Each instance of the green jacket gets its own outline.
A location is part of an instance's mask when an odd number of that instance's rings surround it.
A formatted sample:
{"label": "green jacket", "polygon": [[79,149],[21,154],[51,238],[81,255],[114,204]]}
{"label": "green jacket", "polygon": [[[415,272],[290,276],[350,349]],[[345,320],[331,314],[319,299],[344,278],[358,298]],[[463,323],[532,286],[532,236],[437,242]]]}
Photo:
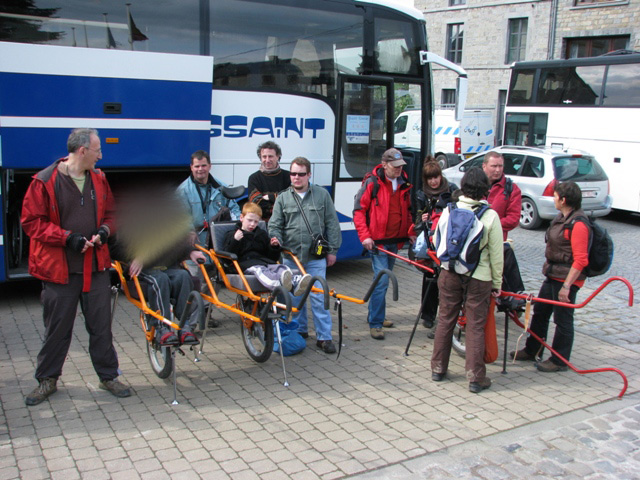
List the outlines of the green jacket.
{"label": "green jacket", "polygon": [[[488,209],[480,219],[484,226],[483,235],[480,243],[481,253],[479,262],[471,277],[481,281],[492,281],[492,289],[500,289],[502,284],[502,277],[504,260],[503,243],[503,233],[501,223],[497,213],[493,209]],[[461,195],[456,205],[459,208],[471,209],[475,206],[482,203],[487,203],[485,200],[479,201],[474,200],[463,195]],[[449,209],[445,208],[438,222],[448,222]]]}
{"label": "green jacket", "polygon": [[[276,237],[284,248],[291,250],[303,264],[311,260],[309,252],[311,247],[311,235],[307,228],[297,203],[293,195],[297,195],[294,189],[290,187],[277,196],[273,209],[273,212],[268,224],[270,237]],[[334,205],[330,196],[326,189],[311,184],[305,196],[301,201],[302,206],[313,233],[322,233],[329,242],[330,253],[336,254],[342,242],[340,226]]]}

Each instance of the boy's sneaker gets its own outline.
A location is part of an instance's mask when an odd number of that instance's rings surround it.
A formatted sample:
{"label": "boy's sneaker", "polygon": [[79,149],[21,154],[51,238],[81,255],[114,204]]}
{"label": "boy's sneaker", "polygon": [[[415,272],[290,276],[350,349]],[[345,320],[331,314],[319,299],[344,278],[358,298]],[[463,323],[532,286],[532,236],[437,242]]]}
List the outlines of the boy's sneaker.
{"label": "boy's sneaker", "polygon": [[108,391],[118,398],[125,398],[131,396],[131,391],[129,386],[125,385],[116,379],[112,380],[101,380],[99,384],[99,388]]}
{"label": "boy's sneaker", "polygon": [[28,406],[33,406],[37,405],[41,403],[51,395],[57,391],[57,379],[52,377],[47,377],[40,379],[38,379],[39,383],[37,387],[25,397],[25,404]]}
{"label": "boy's sneaker", "polygon": [[199,341],[195,334],[192,332],[190,328],[186,327],[185,327],[181,330],[180,335],[180,343],[186,345],[194,345],[199,344]]}
{"label": "boy's sneaker", "polygon": [[292,280],[293,276],[291,270],[288,269],[282,272],[280,279],[280,282],[285,291],[291,291],[293,284],[292,285]]}
{"label": "boy's sneaker", "polygon": [[179,340],[176,334],[167,327],[165,326],[161,326],[156,329],[156,340],[159,345],[164,346],[173,346],[179,344]]}
{"label": "boy's sneaker", "polygon": [[311,282],[312,278],[310,274],[303,275],[295,275],[293,278],[293,287],[294,285],[293,295],[296,296],[302,295],[306,290]]}

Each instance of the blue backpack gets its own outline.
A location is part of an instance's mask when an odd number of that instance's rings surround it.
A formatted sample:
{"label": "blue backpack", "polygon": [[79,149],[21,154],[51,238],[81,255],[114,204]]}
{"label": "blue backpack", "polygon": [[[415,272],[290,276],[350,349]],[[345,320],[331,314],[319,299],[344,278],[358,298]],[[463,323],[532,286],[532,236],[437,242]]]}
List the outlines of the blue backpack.
{"label": "blue backpack", "polygon": [[435,234],[435,241],[436,253],[442,267],[452,272],[471,275],[479,263],[481,251],[480,244],[483,235],[484,225],[480,220],[482,216],[490,207],[486,204],[479,205],[472,210],[457,207],[455,203],[448,203],[449,218],[446,222],[439,221]]}

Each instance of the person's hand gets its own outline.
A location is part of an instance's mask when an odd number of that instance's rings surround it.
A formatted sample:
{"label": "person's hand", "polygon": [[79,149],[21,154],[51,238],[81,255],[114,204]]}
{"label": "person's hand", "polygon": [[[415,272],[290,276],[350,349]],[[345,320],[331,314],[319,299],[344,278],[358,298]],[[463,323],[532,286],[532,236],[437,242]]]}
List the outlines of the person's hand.
{"label": "person's hand", "polygon": [[416,240],[417,240],[417,236],[415,235],[410,235],[409,238],[409,240],[412,245],[415,244]]}
{"label": "person's hand", "polygon": [[327,266],[330,267],[334,265],[336,263],[337,257],[335,254],[327,254],[326,261],[327,259]]}
{"label": "person's hand", "polygon": [[501,289],[492,289],[491,294],[494,298],[496,298],[500,297],[501,293]]}
{"label": "person's hand", "polygon": [[237,229],[234,235],[234,239],[237,241],[239,241],[244,237],[244,233],[241,229]]}
{"label": "person's hand", "polygon": [[190,258],[193,262],[197,264],[202,263],[202,264],[206,263],[206,257],[202,252],[198,250],[195,250],[190,253]]}
{"label": "person's hand", "polygon": [[425,222],[427,221],[429,217],[428,213],[423,213],[421,217],[421,219],[424,223]]}
{"label": "person's hand", "polygon": [[569,297],[570,289],[563,286],[560,290],[558,294],[558,301],[566,303],[570,303]]}
{"label": "person's hand", "polygon": [[85,253],[89,248],[94,246],[92,242],[89,242],[82,234],[78,233],[73,233],[68,236],[66,241],[66,245],[74,251],[81,253]]}
{"label": "person's hand", "polygon": [[142,261],[138,259],[134,259],[131,263],[129,267],[129,273],[131,277],[138,276],[141,272],[143,268],[143,263]]}
{"label": "person's hand", "polygon": [[368,250],[370,251],[371,250],[374,248],[375,244],[372,238],[366,238],[362,243],[363,247]]}
{"label": "person's hand", "polygon": [[91,239],[91,241],[94,245],[98,245],[99,246],[105,244],[106,244],[109,233],[107,229],[103,226],[101,226],[93,235]]}
{"label": "person's hand", "polygon": [[281,246],[280,242],[279,241],[276,237],[272,237],[270,241],[270,244],[273,246]]}

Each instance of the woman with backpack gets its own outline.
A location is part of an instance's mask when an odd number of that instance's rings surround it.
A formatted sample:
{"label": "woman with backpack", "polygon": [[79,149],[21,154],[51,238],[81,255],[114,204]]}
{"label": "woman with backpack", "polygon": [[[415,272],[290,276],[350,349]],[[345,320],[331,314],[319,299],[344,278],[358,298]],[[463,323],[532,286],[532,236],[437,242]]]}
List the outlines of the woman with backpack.
{"label": "woman with backpack", "polygon": [[[438,280],[440,306],[431,362],[432,380],[438,382],[446,378],[452,346],[452,337],[461,307],[464,302],[467,319],[465,335],[466,339],[465,372],[469,382],[469,391],[477,393],[490,387],[491,381],[486,375],[486,368],[484,360],[485,344],[485,328],[491,295],[498,297],[501,291],[503,263],[503,232],[498,214],[489,207],[485,198],[489,189],[489,180],[480,168],[474,167],[467,171],[461,181],[462,194],[453,208],[449,207],[444,209],[439,220],[435,240],[441,263],[441,269]],[[477,239],[476,260],[473,265],[461,265],[460,257],[452,257],[446,255],[453,252],[453,246],[450,241],[456,244],[466,244],[466,238],[450,238],[462,224],[454,225],[453,218],[462,218],[467,217],[473,228],[473,238]]]}
{"label": "woman with backpack", "polygon": [[[416,209],[417,213],[414,227],[417,235],[424,231],[426,237],[432,236],[442,212],[452,200],[452,194],[458,188],[455,184],[451,184],[442,174],[441,165],[430,155],[426,157],[422,172],[422,188],[416,195]],[[434,274],[425,271],[423,275],[422,288],[422,318],[424,327],[431,329],[434,325],[438,307],[438,289]],[[433,331],[428,334],[433,339]]]}
{"label": "woman with backpack", "polygon": [[[586,276],[583,270],[589,265],[589,255],[588,251],[590,230],[586,223],[587,217],[581,208],[582,194],[580,187],[574,182],[568,181],[555,185],[554,190],[554,205],[560,212],[552,221],[545,235],[546,246],[543,272],[546,277],[541,287],[538,297],[568,303],[575,303],[577,293],[584,283]],[[534,310],[530,330],[541,338],[546,338],[551,315],[553,314],[556,327],[551,348],[568,361],[570,357],[574,335],[573,315],[575,309],[537,302],[534,306]],[[511,352],[511,358],[522,361],[534,361],[542,346],[533,336],[529,336],[523,349]],[[546,360],[537,364],[537,369],[542,372],[557,372],[566,371],[568,367],[557,356],[553,355]]]}

